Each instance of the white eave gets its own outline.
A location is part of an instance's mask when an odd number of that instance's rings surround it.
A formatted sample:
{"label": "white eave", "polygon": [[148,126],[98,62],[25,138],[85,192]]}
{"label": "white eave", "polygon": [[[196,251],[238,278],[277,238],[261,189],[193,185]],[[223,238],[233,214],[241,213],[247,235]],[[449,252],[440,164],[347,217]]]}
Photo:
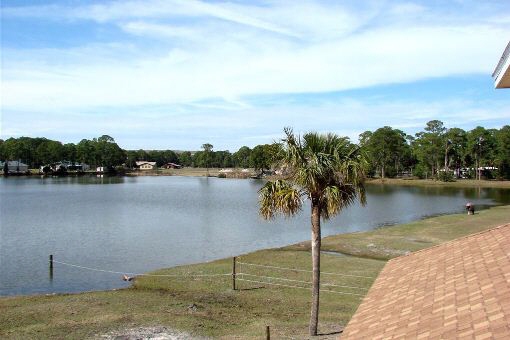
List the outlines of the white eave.
{"label": "white eave", "polygon": [[510,88],[510,41],[506,47],[505,51],[500,59],[498,64],[492,75],[495,83],[495,88]]}

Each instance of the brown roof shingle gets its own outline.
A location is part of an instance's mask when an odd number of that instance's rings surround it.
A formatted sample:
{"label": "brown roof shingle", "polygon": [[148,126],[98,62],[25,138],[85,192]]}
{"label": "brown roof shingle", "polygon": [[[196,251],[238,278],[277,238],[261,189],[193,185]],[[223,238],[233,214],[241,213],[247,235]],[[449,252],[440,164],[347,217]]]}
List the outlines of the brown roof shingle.
{"label": "brown roof shingle", "polygon": [[388,261],[342,334],[341,339],[474,339],[510,339],[510,223],[476,234],[471,235]]}

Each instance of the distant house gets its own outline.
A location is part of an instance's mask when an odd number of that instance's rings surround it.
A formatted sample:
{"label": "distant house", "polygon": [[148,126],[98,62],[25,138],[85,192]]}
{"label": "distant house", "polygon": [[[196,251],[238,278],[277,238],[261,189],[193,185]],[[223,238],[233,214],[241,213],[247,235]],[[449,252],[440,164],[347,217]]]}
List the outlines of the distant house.
{"label": "distant house", "polygon": [[0,168],[3,172],[6,165],[7,162],[7,168],[8,174],[24,174],[28,172],[28,165],[23,163],[19,161],[8,161],[4,162],[0,162]]}
{"label": "distant house", "polygon": [[344,330],[341,339],[478,339],[510,339],[510,224],[502,226],[451,241],[390,260],[381,272]]}
{"label": "distant house", "polygon": [[171,163],[167,163],[162,166],[163,168],[168,169],[181,169],[182,167],[183,166],[175,163],[169,162]]}
{"label": "distant house", "polygon": [[495,88],[510,88],[510,41],[506,47],[506,48],[495,69],[492,75],[495,83]]}
{"label": "distant house", "polygon": [[57,172],[65,172],[69,171],[74,172],[79,172],[86,171],[90,169],[90,165],[83,163],[78,163],[66,161],[62,161],[60,162],[54,163],[41,166],[39,170],[40,174],[45,174]]}
{"label": "distant house", "polygon": [[90,167],[88,164],[82,163],[69,163],[67,168],[68,168],[69,171],[78,171],[78,172],[82,171],[86,171],[90,169]]}
{"label": "distant house", "polygon": [[156,162],[142,161],[137,161],[135,166],[141,170],[153,170],[157,168]]}

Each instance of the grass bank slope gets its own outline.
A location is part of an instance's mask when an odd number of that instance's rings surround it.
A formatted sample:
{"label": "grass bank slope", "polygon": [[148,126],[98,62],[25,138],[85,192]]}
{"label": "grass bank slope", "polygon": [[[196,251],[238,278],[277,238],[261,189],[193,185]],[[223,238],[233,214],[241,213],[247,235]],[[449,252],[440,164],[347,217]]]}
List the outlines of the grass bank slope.
{"label": "grass bank slope", "polygon": [[[232,291],[231,275],[208,277],[176,277],[150,276],[137,278],[132,288],[111,291],[43,296],[0,297],[0,339],[97,338],[110,331],[140,327],[163,326],[222,339],[243,339],[262,338],[268,324],[273,338],[307,338],[310,291],[299,287],[310,287],[305,282],[310,280],[310,254],[307,242],[287,247],[260,251],[238,257],[237,271],[245,281],[237,281],[238,290]],[[323,249],[330,252],[322,254],[323,288],[321,299],[319,332],[323,333],[322,338],[334,338],[354,313],[362,298],[385,263],[386,259],[499,225],[510,222],[510,207],[504,206],[482,211],[473,216],[461,215],[441,216],[411,223],[378,229],[370,232],[340,235],[324,238]],[[232,258],[208,263],[165,269],[150,274],[187,276],[191,274],[210,275],[231,273]],[[254,265],[267,265],[272,267],[262,267]]]}

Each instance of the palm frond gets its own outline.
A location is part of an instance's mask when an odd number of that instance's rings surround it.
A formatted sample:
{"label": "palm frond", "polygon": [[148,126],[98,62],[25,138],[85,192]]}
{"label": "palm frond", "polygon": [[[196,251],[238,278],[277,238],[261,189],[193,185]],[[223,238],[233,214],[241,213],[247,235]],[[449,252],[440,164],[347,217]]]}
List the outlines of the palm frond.
{"label": "palm frond", "polygon": [[329,219],[330,217],[335,215],[345,207],[355,202],[356,198],[359,198],[357,188],[352,185],[329,185],[324,189],[320,198],[321,216],[325,219]]}
{"label": "palm frond", "polygon": [[259,211],[261,216],[266,219],[273,219],[276,213],[281,213],[287,217],[293,215],[301,210],[302,202],[302,195],[301,191],[285,181],[281,180],[267,182],[259,191],[259,201],[260,207]]}

